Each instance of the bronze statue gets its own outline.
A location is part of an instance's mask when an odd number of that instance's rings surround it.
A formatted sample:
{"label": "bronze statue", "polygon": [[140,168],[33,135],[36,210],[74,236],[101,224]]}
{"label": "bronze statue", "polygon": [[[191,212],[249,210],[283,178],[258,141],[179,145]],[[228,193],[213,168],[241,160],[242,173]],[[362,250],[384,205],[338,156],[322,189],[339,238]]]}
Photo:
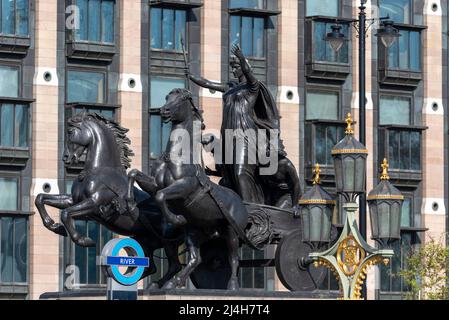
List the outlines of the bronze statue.
{"label": "bronze statue", "polygon": [[[36,197],[35,204],[46,228],[62,236],[70,236],[74,243],[83,247],[90,247],[95,246],[95,242],[91,239],[82,235],[76,230],[74,219],[86,219],[96,221],[115,233],[136,239],[143,247],[146,255],[152,261],[154,249],[164,248],[169,264],[169,270],[161,280],[152,284],[151,288],[160,288],[182,268],[178,258],[178,248],[183,242],[183,230],[167,226],[162,219],[162,214],[150,196],[136,189],[134,193],[137,206],[134,210],[129,211],[125,201],[128,190],[128,178],[125,170],[130,167],[130,157],[133,153],[128,147],[130,140],[125,136],[128,130],[96,113],[82,113],[71,118],[68,122],[66,148],[63,158],[65,164],[69,165],[80,160],[81,156],[86,152],[86,158],[83,170],[74,181],[71,194],[56,195],[40,194]],[[55,223],[49,216],[46,210],[45,205],[60,209],[61,223]],[[145,277],[156,272],[156,267],[152,262],[142,277]]]}
{"label": "bronze statue", "polygon": [[195,119],[203,121],[199,111],[193,104],[191,93],[185,89],[174,89],[166,98],[166,103],[161,109],[161,117],[172,124],[171,137],[164,154],[152,167],[149,176],[134,169],[129,174],[130,179],[128,199],[133,200],[134,181],[145,191],[154,196],[155,200],[167,222],[177,227],[185,226],[185,243],[189,252],[187,265],[180,274],[171,279],[164,287],[168,289],[182,286],[190,275],[201,262],[200,248],[202,244],[212,239],[220,237],[226,241],[232,271],[227,288],[231,290],[239,289],[237,275],[239,262],[238,251],[241,239],[252,245],[246,237],[245,230],[248,224],[248,212],[240,197],[232,190],[212,183],[205,173],[201,165],[195,163],[193,153],[188,151],[188,158],[181,161],[176,157],[179,153],[181,140],[174,137],[174,132],[184,133],[188,140],[188,144],[190,151],[194,143],[194,136],[193,127]]}

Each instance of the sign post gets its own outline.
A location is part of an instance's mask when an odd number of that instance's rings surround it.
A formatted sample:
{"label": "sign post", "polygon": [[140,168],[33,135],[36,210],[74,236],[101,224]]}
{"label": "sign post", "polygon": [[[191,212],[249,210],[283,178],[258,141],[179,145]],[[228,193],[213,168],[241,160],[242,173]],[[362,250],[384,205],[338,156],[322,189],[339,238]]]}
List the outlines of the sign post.
{"label": "sign post", "polygon": [[[138,242],[130,238],[123,239],[114,239],[108,242],[103,249],[100,257],[98,257],[98,263],[101,267],[107,278],[107,296],[108,300],[138,300],[138,289],[137,284],[144,272],[145,268],[149,266],[150,260],[145,257],[143,249]],[[120,252],[124,252],[128,256],[120,256]]]}

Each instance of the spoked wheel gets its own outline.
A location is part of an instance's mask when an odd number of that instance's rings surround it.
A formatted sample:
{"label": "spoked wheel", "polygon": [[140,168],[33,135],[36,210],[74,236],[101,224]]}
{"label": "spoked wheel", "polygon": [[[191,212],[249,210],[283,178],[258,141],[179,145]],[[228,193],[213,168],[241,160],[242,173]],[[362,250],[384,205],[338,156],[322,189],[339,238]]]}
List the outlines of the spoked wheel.
{"label": "spoked wheel", "polygon": [[225,240],[221,239],[216,239],[218,240],[209,241],[202,245],[200,250],[202,259],[202,262],[191,275],[190,279],[197,289],[217,289],[226,290],[232,273],[232,270],[228,260],[228,248]]}
{"label": "spoked wheel", "polygon": [[323,267],[316,268],[313,264],[305,267],[301,262],[302,258],[307,258],[312,251],[311,247],[304,243],[303,244],[301,230],[296,230],[291,233],[282,239],[276,250],[275,264],[277,274],[283,285],[288,289],[292,291],[312,291],[318,289],[326,277],[327,269]]}

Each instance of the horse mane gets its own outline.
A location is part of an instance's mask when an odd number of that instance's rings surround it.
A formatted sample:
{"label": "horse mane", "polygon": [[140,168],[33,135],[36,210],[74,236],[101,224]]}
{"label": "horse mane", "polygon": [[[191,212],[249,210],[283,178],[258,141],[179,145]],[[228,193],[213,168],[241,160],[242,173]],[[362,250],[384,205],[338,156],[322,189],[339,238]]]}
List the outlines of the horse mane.
{"label": "horse mane", "polygon": [[129,131],[129,129],[126,129],[116,122],[108,119],[101,115],[95,112],[91,113],[86,113],[81,114],[82,121],[89,116],[95,120],[103,124],[109,129],[113,132],[115,139],[120,151],[120,160],[122,165],[125,169],[129,169],[131,166],[131,161],[130,157],[135,155],[133,151],[130,149],[129,145],[131,144],[131,140],[126,135]]}
{"label": "horse mane", "polygon": [[193,101],[193,97],[191,91],[188,90],[183,88],[174,88],[169,94],[169,95],[173,94],[177,94],[182,101],[189,101],[191,105],[194,117],[196,119],[201,122],[201,125],[203,131],[205,128],[203,115],[203,111],[196,107]]}

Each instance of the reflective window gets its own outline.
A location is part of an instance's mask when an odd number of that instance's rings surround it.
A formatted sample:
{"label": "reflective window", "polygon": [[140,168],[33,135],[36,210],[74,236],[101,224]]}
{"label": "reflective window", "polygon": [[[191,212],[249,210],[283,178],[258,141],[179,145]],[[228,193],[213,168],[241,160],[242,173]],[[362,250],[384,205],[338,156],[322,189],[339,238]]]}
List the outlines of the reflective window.
{"label": "reflective window", "polygon": [[0,97],[19,97],[19,68],[15,67],[5,66],[0,66]]}
{"label": "reflective window", "polygon": [[381,96],[380,100],[379,117],[379,125],[411,125],[411,99],[406,97],[394,96]]}
{"label": "reflective window", "polygon": [[115,0],[76,0],[76,4],[79,9],[79,27],[75,33],[75,40],[80,41],[85,41],[107,43],[114,43],[114,10]]}
{"label": "reflective window", "polygon": [[0,104],[0,147],[23,148],[27,148],[29,144],[29,105],[11,104]]}
{"label": "reflective window", "polygon": [[162,49],[167,50],[182,51],[181,36],[184,40],[184,43],[187,44],[186,35],[186,24],[187,14],[186,10],[179,10],[163,8],[152,8],[151,11],[150,25],[151,33],[150,45],[152,49]]}
{"label": "reflective window", "polygon": [[308,91],[306,95],[306,120],[338,120],[339,100],[339,94],[336,92],[314,91]]}
{"label": "reflective window", "polygon": [[399,276],[399,272],[407,268],[406,261],[412,252],[412,234],[401,234],[401,240],[394,243],[393,249],[395,254],[388,265],[381,264],[379,265],[380,271],[381,288],[380,289],[381,293],[402,293],[408,291],[409,289],[404,281],[402,277]]}
{"label": "reflective window", "polygon": [[96,113],[101,115],[108,119],[113,120],[115,120],[115,110],[110,108],[99,108],[81,107],[78,107],[74,108],[75,113],[89,112],[90,113]]}
{"label": "reflective window", "polygon": [[67,103],[81,102],[90,103],[105,103],[105,74],[98,72],[74,71],[71,70],[67,72]]}
{"label": "reflective window", "polygon": [[[262,267],[255,268],[240,268],[239,276],[240,284],[241,289],[267,289],[267,281],[266,268]],[[240,250],[240,254],[241,260],[261,260],[265,259],[265,252],[251,249],[244,245]]]}
{"label": "reflective window", "polygon": [[150,98],[151,96],[149,125],[150,131],[150,159],[154,160],[159,158],[169,139],[171,125],[163,123],[159,114],[159,110],[165,103],[167,95],[175,88],[185,88],[185,79],[180,79],[168,78],[152,77],[151,81]]}
{"label": "reflective window", "polygon": [[29,34],[29,4],[28,0],[0,0],[1,4],[0,8],[1,12],[0,16],[1,20],[0,27],[0,34],[9,35],[14,35],[25,36]]}
{"label": "reflective window", "polygon": [[400,30],[401,36],[388,50],[388,67],[391,69],[396,69],[416,71],[421,71],[421,36],[419,31],[414,31]]}
{"label": "reflective window", "polygon": [[18,211],[18,180],[15,178],[0,178],[0,211]]}
{"label": "reflective window", "polygon": [[317,163],[323,166],[333,166],[332,150],[335,146],[344,136],[344,127],[335,125],[323,124],[315,124],[315,158]]}
{"label": "reflective window", "polygon": [[306,3],[306,16],[339,16],[339,12],[340,2],[339,0],[307,0]]}
{"label": "reflective window", "polygon": [[1,241],[0,250],[0,284],[27,284],[28,249],[28,218],[16,217],[0,217],[0,237]]}
{"label": "reflective window", "polygon": [[229,8],[244,8],[263,9],[264,7],[264,0],[230,0],[229,3]]}
{"label": "reflective window", "polygon": [[[313,24],[314,36],[313,45],[314,49],[313,54],[314,61],[330,62],[337,63],[343,63],[347,64],[349,60],[349,52],[348,50],[349,46],[348,41],[345,41],[343,46],[338,53],[333,50],[329,42],[325,40],[327,33],[332,31],[331,27],[336,23],[332,22],[326,22],[314,21]],[[341,31],[345,36],[347,40],[349,37],[349,29],[348,25],[343,25]]]}
{"label": "reflective window", "polygon": [[265,19],[261,17],[238,16],[232,15],[230,19],[230,48],[235,43],[239,44],[245,56],[256,57],[260,58],[265,57]]}
{"label": "reflective window", "polygon": [[420,131],[394,129],[390,129],[388,132],[388,152],[390,169],[404,170],[421,171],[421,143],[422,139]]}
{"label": "reflective window", "polygon": [[413,0],[380,0],[380,17],[388,17],[396,23],[408,24],[412,24],[412,18]]}

